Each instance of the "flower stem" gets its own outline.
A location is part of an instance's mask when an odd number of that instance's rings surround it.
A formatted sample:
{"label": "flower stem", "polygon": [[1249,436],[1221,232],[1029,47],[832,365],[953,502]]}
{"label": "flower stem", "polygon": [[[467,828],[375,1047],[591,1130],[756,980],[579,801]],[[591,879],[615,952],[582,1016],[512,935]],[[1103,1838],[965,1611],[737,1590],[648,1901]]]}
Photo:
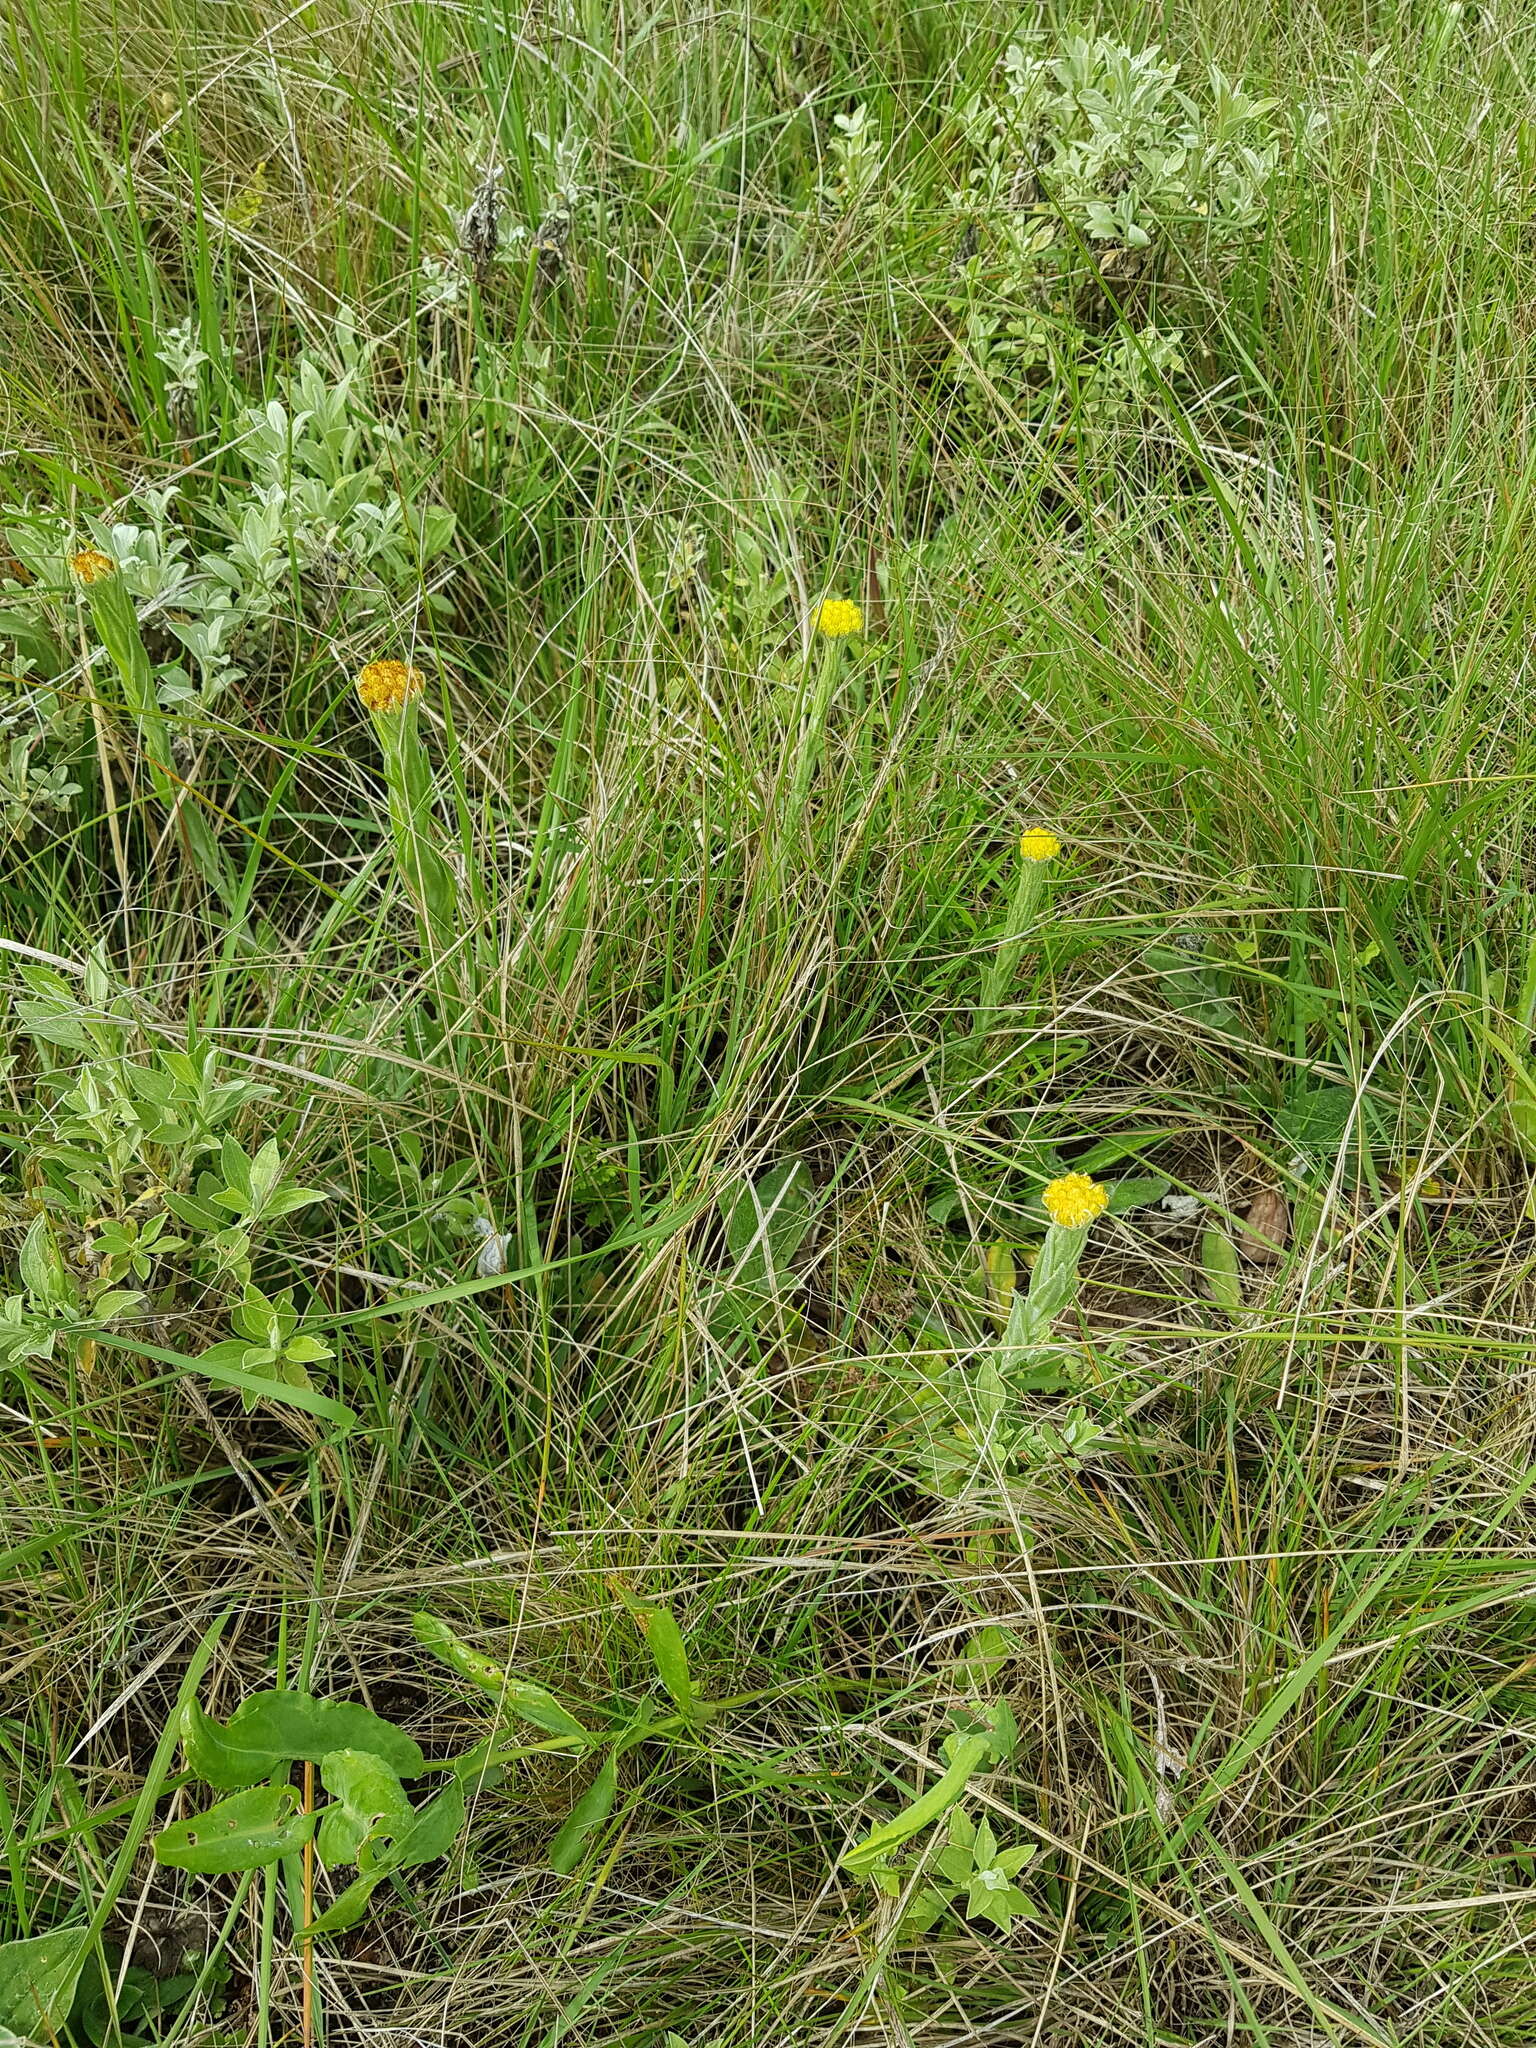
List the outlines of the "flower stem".
{"label": "flower stem", "polygon": [[455,945],[458,890],[450,867],[433,842],[434,822],[431,805],[432,783],[430,762],[418,728],[418,704],[411,699],[398,710],[374,716],[382,750],[392,836],[397,864],[414,908],[424,951],[441,960]]}

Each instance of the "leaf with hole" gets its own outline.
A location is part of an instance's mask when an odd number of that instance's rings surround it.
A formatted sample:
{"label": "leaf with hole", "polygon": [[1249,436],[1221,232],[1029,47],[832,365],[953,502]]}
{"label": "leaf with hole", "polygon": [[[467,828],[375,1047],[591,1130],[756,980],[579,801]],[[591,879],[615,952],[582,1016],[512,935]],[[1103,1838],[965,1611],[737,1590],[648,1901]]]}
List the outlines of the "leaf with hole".
{"label": "leaf with hole", "polygon": [[315,1831],[316,1815],[299,1811],[299,1796],[292,1786],[261,1784],[237,1793],[191,1819],[171,1824],[153,1839],[155,1860],[170,1867],[206,1875],[242,1872],[263,1867],[299,1850]]}
{"label": "leaf with hole", "polygon": [[418,1809],[407,1808],[405,1823],[391,1840],[381,1825],[377,1835],[364,1838],[359,1845],[360,1874],[324,1913],[302,1931],[304,1938],[341,1932],[361,1920],[373,1892],[392,1872],[433,1862],[447,1854],[463,1829],[467,1816],[462,1782],[455,1778]]}
{"label": "leaf with hole", "polygon": [[495,1698],[506,1710],[551,1735],[589,1744],[594,1738],[545,1688],[510,1675],[505,1668],[471,1647],[437,1617],[423,1611],[413,1616],[413,1629],[418,1641],[444,1664]]}
{"label": "leaf with hole", "polygon": [[379,1838],[397,1838],[412,1826],[413,1813],[398,1774],[372,1752],[347,1749],[337,1751],[320,1760],[322,1786],[333,1795],[334,1803],[324,1809],[317,1832],[316,1847],[322,1863],[328,1866],[358,1861],[361,1845]]}

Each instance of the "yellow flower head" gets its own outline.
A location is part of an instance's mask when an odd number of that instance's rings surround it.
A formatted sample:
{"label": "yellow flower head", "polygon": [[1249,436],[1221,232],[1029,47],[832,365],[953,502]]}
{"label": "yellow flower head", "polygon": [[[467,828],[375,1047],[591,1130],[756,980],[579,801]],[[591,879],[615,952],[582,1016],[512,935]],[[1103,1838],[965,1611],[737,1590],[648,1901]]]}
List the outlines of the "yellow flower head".
{"label": "yellow flower head", "polygon": [[400,661],[384,660],[367,663],[355,679],[359,695],[367,710],[376,713],[398,713],[409,702],[421,696],[425,687],[425,677],[419,669]]}
{"label": "yellow flower head", "polygon": [[111,557],[99,550],[91,548],[79,551],[70,557],[70,566],[75,576],[82,585],[90,586],[102,581],[116,573],[117,565]]}
{"label": "yellow flower head", "polygon": [[851,636],[862,632],[864,623],[862,609],[849,599],[829,598],[822,601],[817,612],[816,630],[825,637],[833,639]]}
{"label": "yellow flower head", "polygon": [[1061,843],[1055,835],[1047,830],[1036,827],[1025,831],[1020,838],[1020,854],[1026,861],[1043,862],[1055,858],[1061,852]]}
{"label": "yellow flower head", "polygon": [[1108,1193],[1104,1187],[1085,1174],[1071,1173],[1051,1181],[1044,1189],[1042,1200],[1054,1224],[1067,1229],[1085,1228],[1104,1212],[1108,1204]]}

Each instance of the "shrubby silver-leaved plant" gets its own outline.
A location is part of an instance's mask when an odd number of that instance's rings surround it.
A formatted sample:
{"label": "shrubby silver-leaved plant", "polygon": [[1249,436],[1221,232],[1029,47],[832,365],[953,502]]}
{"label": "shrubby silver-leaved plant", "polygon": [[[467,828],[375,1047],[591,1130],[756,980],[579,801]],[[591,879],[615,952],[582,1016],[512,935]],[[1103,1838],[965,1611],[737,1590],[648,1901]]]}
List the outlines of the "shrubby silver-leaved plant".
{"label": "shrubby silver-leaved plant", "polygon": [[1165,324],[1155,287],[1172,270],[1183,280],[1230,263],[1263,232],[1283,149],[1273,100],[1253,98],[1213,64],[1196,92],[1156,45],[1135,51],[1102,36],[1072,35],[1052,43],[1038,32],[1022,36],[1006,50],[999,90],[973,96],[959,116],[971,166],[957,203],[967,218],[965,250],[947,301],[956,337],[950,371],[972,398],[1030,420],[1113,417],[1150,398],[1183,368],[1182,329]]}

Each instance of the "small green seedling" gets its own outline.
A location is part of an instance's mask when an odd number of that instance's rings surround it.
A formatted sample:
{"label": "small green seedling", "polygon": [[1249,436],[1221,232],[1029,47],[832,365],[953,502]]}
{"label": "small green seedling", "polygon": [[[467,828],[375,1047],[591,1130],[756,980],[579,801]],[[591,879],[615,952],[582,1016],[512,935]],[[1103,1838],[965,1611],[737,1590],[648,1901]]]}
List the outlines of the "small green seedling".
{"label": "small green seedling", "polygon": [[[909,1898],[901,1923],[899,1939],[912,1942],[931,1930],[948,1910],[960,1904],[966,1918],[988,1920],[1006,1934],[1018,1918],[1039,1919],[1039,1911],[1014,1880],[1037,1853],[1033,1844],[1000,1850],[991,1826],[984,1820],[977,1824],[958,1809],[951,1812],[946,1831],[946,1845],[938,1854],[931,1869]],[[882,1893],[896,1899],[908,1893],[912,1874],[883,1863],[869,1873]]]}
{"label": "small green seedling", "polygon": [[[1017,1917],[1038,1917],[1035,1907],[1013,1881],[1035,1853],[1033,1845],[1000,1851],[989,1823],[974,1824],[958,1806],[973,1780],[1011,1758],[1017,1743],[1017,1726],[1007,1703],[997,1703],[986,1716],[963,1715],[940,1749],[947,1768],[931,1787],[844,1852],[840,1862],[856,1874],[868,1876],[884,1896],[906,1900],[898,1937],[905,1942],[922,1936],[963,1896],[967,1916],[987,1918],[1006,1932]],[[899,1850],[941,1821],[945,1821],[944,1846],[935,1856],[929,1843],[914,1862],[903,1865],[893,1860]]]}

